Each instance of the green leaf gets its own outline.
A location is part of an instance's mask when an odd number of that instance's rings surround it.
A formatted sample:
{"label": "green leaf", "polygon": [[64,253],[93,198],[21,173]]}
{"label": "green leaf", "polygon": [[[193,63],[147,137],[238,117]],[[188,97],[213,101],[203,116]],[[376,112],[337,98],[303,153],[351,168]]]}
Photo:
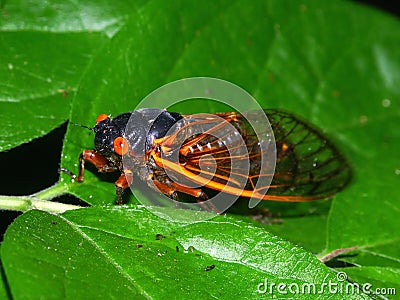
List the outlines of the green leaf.
{"label": "green leaf", "polygon": [[382,296],[387,297],[395,296],[400,288],[400,272],[398,268],[365,267],[361,267],[357,268],[347,268],[343,269],[351,280],[357,282],[364,282],[365,286],[368,287],[369,291]]}
{"label": "green leaf", "polygon": [[[1,258],[0,260],[0,298],[3,299],[10,299],[7,289],[6,282],[6,280],[3,267],[1,263]],[[1,246],[0,248],[0,259],[1,257]]]}
{"label": "green leaf", "polygon": [[[2,32],[0,40],[1,53],[0,80],[2,87],[0,94],[0,125],[2,129],[2,137],[0,141],[0,150],[4,151],[40,136],[42,136],[61,124],[69,118],[71,99],[73,97],[87,62],[87,56],[92,53],[96,44],[102,43],[101,35],[94,33],[77,34],[66,32],[62,34],[43,32],[31,32],[21,29],[14,32]],[[76,47],[69,47],[72,40],[76,43]],[[68,49],[61,53],[59,49]],[[29,44],[29,52],[26,51]]]}
{"label": "green leaf", "polygon": [[[176,297],[217,298],[250,298],[259,297],[258,287],[270,295],[269,285],[280,283],[300,287],[305,284],[314,284],[318,287],[325,282],[339,283],[335,274],[322,264],[310,253],[266,232],[261,229],[228,217],[219,217],[211,221],[195,223],[183,226],[160,219],[145,209],[138,207],[129,209],[121,207],[107,208],[94,207],[56,215],[35,211],[30,211],[14,222],[7,232],[2,250],[5,270],[11,284],[11,292],[15,298],[38,298],[43,295],[49,298],[154,298],[161,299],[171,295]],[[284,298],[291,298],[294,293],[280,294],[272,288],[274,294]],[[333,294],[324,299],[342,299],[340,295]],[[297,299],[308,299],[308,295],[298,295]],[[214,269],[206,271],[207,267],[213,265]]]}
{"label": "green leaf", "polygon": [[71,101],[79,87],[83,77],[87,76],[86,69],[91,65],[93,56],[121,25],[125,16],[120,13],[135,9],[142,4],[138,1],[134,4],[127,4],[122,1],[111,6],[106,1],[80,5],[76,8],[72,2],[59,3],[52,1],[28,3],[13,1],[4,5],[0,19],[0,46],[2,50],[0,54],[0,80],[2,88],[0,92],[0,124],[3,133],[0,142],[0,152],[9,149],[43,135],[47,133],[64,122],[70,117]]}
{"label": "green leaf", "polygon": [[[130,227],[133,218],[122,213],[115,225],[129,232],[133,228],[162,250],[174,249],[174,242],[182,246],[188,235],[202,237],[195,247],[199,256],[178,252],[185,257],[183,266],[171,275],[180,284],[187,283],[185,291],[192,288],[205,298],[214,290],[203,284],[204,291],[193,278],[194,270],[201,270],[199,277],[213,288],[238,279],[238,288],[231,286],[223,290],[234,295],[242,295],[243,277],[253,281],[252,292],[264,275],[275,282],[292,282],[293,278],[309,282],[304,265],[289,274],[277,264],[278,273],[274,274],[262,267],[261,257],[274,261],[269,255],[274,248],[266,245],[255,254],[255,267],[239,265],[226,261],[234,252],[231,245],[217,257],[203,248],[215,239],[208,232],[220,235],[225,232],[224,240],[231,240],[247,250],[245,237],[253,236],[255,245],[264,245],[269,238],[273,246],[282,242],[284,250],[278,260],[292,265],[300,254],[319,274],[331,274],[307,252],[296,247],[296,256],[287,256],[288,244],[282,238],[303,246],[309,251],[320,252],[326,243],[325,252],[345,247],[359,246],[359,250],[339,259],[363,268],[346,268],[350,278],[361,283],[373,281],[375,287],[385,287],[398,273],[400,226],[398,219],[400,198],[397,189],[400,171],[398,156],[400,132],[397,128],[400,114],[400,78],[399,21],[389,16],[350,2],[304,1],[300,4],[289,1],[255,1],[250,4],[242,1],[225,1],[203,4],[188,1],[110,2],[93,0],[85,3],[55,2],[26,3],[13,1],[6,4],[0,17],[0,124],[3,134],[0,139],[0,150],[6,150],[45,134],[66,120],[92,127],[99,113],[115,115],[131,110],[150,92],[169,81],[194,76],[211,76],[231,81],[246,89],[266,108],[283,108],[301,116],[326,132],[349,159],[355,174],[353,184],[334,198],[328,215],[330,202],[301,204],[264,203],[282,223],[265,226],[281,239],[249,224],[247,220],[239,224],[240,232],[230,230],[241,217],[233,217],[215,225],[220,219],[183,228],[161,221]],[[56,259],[55,242],[60,243],[73,258],[74,284],[86,284],[81,293],[109,291],[112,286],[122,295],[131,291],[142,294],[129,279],[137,268],[144,268],[153,281],[151,287],[142,283],[145,293],[151,293],[156,298],[174,285],[167,286],[157,294],[157,275],[163,283],[169,275],[157,273],[159,265],[152,260],[144,260],[144,264],[130,259],[132,251],[157,254],[156,250],[137,249],[130,242],[140,239],[133,234],[123,241],[124,234],[117,230],[112,222],[98,231],[85,227],[90,213],[95,211],[105,221],[110,211],[92,208],[55,216],[57,225],[49,224],[49,215],[34,212],[23,215],[7,232],[8,239],[2,247],[2,263],[8,266],[6,273],[11,291],[21,291],[24,285],[40,282],[10,267],[10,261],[19,263],[33,272],[37,262],[27,243],[22,247],[26,227],[39,228],[49,225],[50,232],[43,230],[25,240],[45,241],[41,248],[52,247],[45,255],[39,251],[43,278],[40,286],[54,296],[60,295],[59,282],[45,275],[65,276]],[[84,183],[78,184],[63,175],[61,179],[70,193],[95,206],[115,203],[114,182],[116,178],[99,176],[94,169],[88,169]],[[76,172],[79,153],[84,149],[93,149],[93,137],[83,128],[70,125],[65,138],[61,165]],[[193,101],[176,104],[172,109],[184,113],[223,111],[227,108],[211,101]],[[161,241],[154,241],[149,237],[164,225],[167,233],[175,228],[179,234]],[[88,274],[91,257],[111,272],[98,279],[98,273]],[[63,240],[57,238],[55,227],[61,223],[68,234]],[[162,267],[175,267],[169,250],[162,258],[170,258]],[[76,240],[84,241],[81,248],[70,248]],[[204,267],[211,264],[217,265],[214,270],[203,272]],[[118,255],[110,250],[117,246],[124,249]],[[123,268],[112,267],[110,256]],[[18,251],[7,244],[12,242],[18,245]],[[86,236],[97,241],[91,244]],[[227,272],[214,274],[220,269]],[[118,279],[127,284],[117,284]]]}

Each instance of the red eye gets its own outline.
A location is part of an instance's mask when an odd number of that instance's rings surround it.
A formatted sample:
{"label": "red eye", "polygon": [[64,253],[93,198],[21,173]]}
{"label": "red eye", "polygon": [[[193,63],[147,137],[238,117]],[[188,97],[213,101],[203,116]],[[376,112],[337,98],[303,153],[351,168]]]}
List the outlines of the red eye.
{"label": "red eye", "polygon": [[114,141],[114,151],[119,155],[123,155],[127,154],[129,146],[128,147],[128,143],[126,139],[122,137],[117,137]]}
{"label": "red eye", "polygon": [[109,116],[105,114],[101,114],[97,117],[96,122],[96,124],[100,123],[102,121],[107,119],[108,117]]}

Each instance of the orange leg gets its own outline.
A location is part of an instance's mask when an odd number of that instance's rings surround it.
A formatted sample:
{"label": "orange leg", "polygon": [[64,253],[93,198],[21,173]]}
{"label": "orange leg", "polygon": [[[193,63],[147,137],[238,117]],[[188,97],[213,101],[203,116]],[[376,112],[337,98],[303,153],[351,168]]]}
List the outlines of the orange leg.
{"label": "orange leg", "polygon": [[166,184],[162,183],[161,182],[157,180],[153,180],[154,185],[155,185],[160,192],[174,200],[177,200],[178,197],[176,192],[175,189],[174,189]]}
{"label": "orange leg", "polygon": [[207,197],[204,192],[200,189],[191,188],[174,182],[171,185],[171,187],[175,189],[175,190],[192,196],[198,198],[207,198]]}
{"label": "orange leg", "polygon": [[[84,150],[79,157],[79,167],[78,176],[69,170],[62,168],[58,170],[69,175],[78,182],[83,182],[84,178],[85,162],[89,162],[95,166],[99,172],[113,172],[118,170],[106,157],[100,154],[93,150]],[[122,198],[123,190],[127,188],[131,184],[128,182],[132,182],[132,174],[122,174],[115,184],[116,187],[117,201],[118,204],[122,204]]]}
{"label": "orange leg", "polygon": [[93,150],[84,150],[79,157],[79,171],[78,175],[75,175],[74,173],[69,170],[62,168],[59,169],[59,171],[65,173],[69,175],[75,180],[79,182],[83,182],[84,178],[85,162],[87,161],[94,165],[100,173],[101,172],[112,172],[117,171],[117,168],[113,166],[109,165],[109,162],[106,157],[98,153]]}
{"label": "orange leg", "polygon": [[122,173],[115,183],[116,193],[116,199],[117,197],[116,203],[119,205],[123,204],[123,202],[122,197],[125,189],[129,187],[132,182],[133,178],[132,179],[132,174],[128,173],[124,173],[123,175]]}

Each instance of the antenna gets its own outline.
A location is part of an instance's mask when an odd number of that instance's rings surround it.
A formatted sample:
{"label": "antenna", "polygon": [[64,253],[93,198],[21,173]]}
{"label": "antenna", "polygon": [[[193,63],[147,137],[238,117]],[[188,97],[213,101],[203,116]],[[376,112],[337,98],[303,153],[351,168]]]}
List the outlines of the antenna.
{"label": "antenna", "polygon": [[82,127],[88,129],[89,129],[89,130],[94,132],[94,128],[93,128],[80,124],[69,121],[71,122],[68,122],[76,126]]}

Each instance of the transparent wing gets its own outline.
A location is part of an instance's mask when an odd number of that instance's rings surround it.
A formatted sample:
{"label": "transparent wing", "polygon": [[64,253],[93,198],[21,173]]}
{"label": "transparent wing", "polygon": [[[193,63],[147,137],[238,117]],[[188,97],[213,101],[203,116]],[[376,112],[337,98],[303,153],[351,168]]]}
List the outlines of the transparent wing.
{"label": "transparent wing", "polygon": [[[268,138],[259,139],[260,131],[257,136],[249,123],[243,116],[237,113],[224,113],[202,119],[193,118],[186,116],[188,121],[172,134],[159,141],[165,151],[163,167],[173,173],[172,179],[189,186],[191,181],[215,190],[246,197],[255,197],[265,200],[296,202],[308,201],[330,197],[345,187],[351,179],[351,170],[345,159],[336,148],[322,133],[312,126],[289,113],[277,110],[265,110],[273,131],[275,139],[269,139],[271,128],[265,128],[265,132],[261,132],[261,136]],[[275,155],[276,150],[276,165],[275,172],[260,173],[261,167],[261,154]],[[268,160],[266,170],[273,170],[274,159]],[[269,184],[262,186],[256,186],[260,179]]]}
{"label": "transparent wing", "polygon": [[284,198],[299,197],[308,200],[318,199],[331,197],[345,187],[350,182],[352,175],[351,169],[345,158],[329,139],[313,126],[287,112],[276,110],[265,110],[274,132],[277,150],[277,158],[275,175],[268,193],[271,197],[273,195]]}

